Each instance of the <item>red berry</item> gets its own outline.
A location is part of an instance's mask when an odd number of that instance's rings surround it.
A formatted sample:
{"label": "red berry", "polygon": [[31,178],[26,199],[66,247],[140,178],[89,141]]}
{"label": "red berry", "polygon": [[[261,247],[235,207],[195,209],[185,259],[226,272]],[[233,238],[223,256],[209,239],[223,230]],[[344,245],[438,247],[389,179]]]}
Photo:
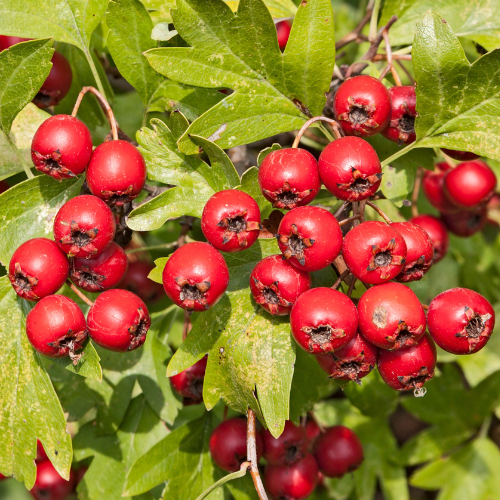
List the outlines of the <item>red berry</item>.
{"label": "red berry", "polygon": [[204,311],[217,303],[227,288],[229,281],[229,273],[226,262],[220,253],[208,243],[194,242],[185,245],[176,250],[169,258],[163,271],[162,278],[164,288],[167,295],[174,303],[186,310]]}
{"label": "red berry", "polygon": [[52,67],[48,76],[40,89],[32,101],[40,108],[44,108],[56,105],[65,97],[70,89],[72,82],[72,72],[70,64],[64,56],[56,51],[51,58]]}
{"label": "red berry", "polygon": [[264,447],[264,451],[263,455],[266,461],[270,464],[284,464],[291,465],[302,459],[307,453],[309,443],[307,438],[307,434],[304,427],[295,425],[290,421],[286,421],[284,429],[282,433],[278,438],[274,438],[268,429],[261,432]]}
{"label": "red berry", "polygon": [[83,479],[88,469],[88,467],[86,466],[80,466],[75,472],[75,486],[77,486]]}
{"label": "red berry", "polygon": [[314,490],[318,481],[318,466],[316,460],[311,454],[307,453],[302,459],[292,465],[280,464],[272,465],[270,464],[266,465],[264,473],[264,481],[266,490],[273,499],[278,500],[302,500],[307,498]]}
{"label": "red berry", "polygon": [[391,227],[400,233],[404,238],[407,248],[406,260],[402,272],[394,279],[403,283],[420,280],[429,270],[433,264],[434,256],[434,250],[432,241],[430,237],[423,228],[416,224],[411,222],[399,222],[391,224]]}
{"label": "red berry", "polygon": [[460,161],[467,161],[474,160],[480,158],[480,156],[471,152],[463,151],[452,150],[444,148],[441,148],[442,151],[449,156],[454,159]]}
{"label": "red berry", "polygon": [[481,230],[487,221],[487,209],[483,207],[477,211],[461,211],[450,214],[441,214],[441,219],[448,230],[455,235],[461,237],[469,237]]}
{"label": "red berry", "polygon": [[305,429],[309,446],[311,449],[313,445],[318,436],[322,433],[320,428],[313,418],[308,418],[306,422]]}
{"label": "red berry", "polygon": [[284,51],[287,44],[292,27],[289,21],[283,21],[276,23],[276,25],[278,44],[281,51]]}
{"label": "red berry", "polygon": [[342,83],[335,94],[333,106],[335,117],[347,135],[372,136],[382,131],[389,123],[391,115],[391,97],[385,86],[376,78],[365,75],[360,75],[346,80]]}
{"label": "red berry", "polygon": [[402,391],[414,389],[415,395],[420,396],[425,394],[423,387],[425,382],[433,378],[436,362],[436,347],[433,341],[428,334],[425,334],[416,345],[406,348],[393,351],[385,350],[379,350],[377,367],[380,374],[385,383],[395,390]]}
{"label": "red berry", "polygon": [[360,331],[367,340],[380,348],[393,350],[415,345],[425,333],[426,320],[423,308],[414,292],[406,286],[398,283],[387,283],[370,288],[363,294],[358,303],[359,325]]}
{"label": "red berry", "polygon": [[207,356],[205,356],[189,368],[171,377],[170,380],[172,387],[176,392],[188,400],[188,404],[199,404],[203,399],[203,385],[207,362]]}
{"label": "red berry", "polygon": [[449,239],[446,227],[440,219],[431,215],[423,214],[413,218],[409,221],[421,227],[429,236],[433,244],[434,252],[434,259],[433,264],[438,262],[447,254],[449,243]]}
{"label": "red berry", "polygon": [[391,97],[391,115],[389,125],[382,131],[382,135],[388,139],[399,144],[409,144],[415,141],[416,137],[414,125],[417,114],[416,109],[416,99],[415,88],[412,86],[396,86],[389,89],[389,93]]}
{"label": "red berry", "polygon": [[316,459],[320,470],[326,477],[337,478],[355,470],[360,466],[364,458],[363,447],[358,437],[351,429],[340,425],[329,428],[322,434],[317,439],[314,446],[314,455]]}
{"label": "red berry", "polygon": [[120,289],[113,289],[104,292],[99,295],[88,312],[87,319],[89,334],[93,341],[102,347],[110,350],[120,352],[131,351],[143,345],[146,339],[147,332],[151,323],[151,319],[147,307],[139,297],[128,291]]}
{"label": "red berry", "polygon": [[[234,418],[224,421],[215,428],[209,440],[209,448],[213,461],[222,469],[228,472],[234,472],[239,470],[241,464],[246,461],[247,455],[247,442],[246,437],[247,429],[246,420],[239,418]],[[263,447],[261,435],[256,432],[256,445],[258,459],[262,454]]]}
{"label": "red berry", "polygon": [[81,356],[74,353],[81,348],[87,337],[87,327],[83,313],[77,304],[69,298],[62,295],[52,295],[42,298],[27,315],[26,324],[27,337],[35,350],[49,357],[63,357],[69,355],[75,364]]}
{"label": "red berry", "polygon": [[303,149],[291,148],[274,151],[265,157],[260,166],[258,176],[259,185],[265,198],[272,203],[274,207],[282,209],[291,209],[309,204],[319,192],[321,184],[318,169],[318,163],[312,154]]}
{"label": "red berry", "polygon": [[147,171],[143,156],[135,146],[124,140],[113,140],[101,144],[94,150],[87,169],[87,183],[91,193],[112,205],[120,206],[134,199],[138,196],[145,184]]}
{"label": "red berry", "polygon": [[252,197],[242,191],[230,189],[215,193],[207,202],[203,210],[201,221],[201,228],[208,241],[219,250],[229,252],[236,252],[244,250],[252,246],[259,236],[261,216],[258,205]]}
{"label": "red berry", "polygon": [[377,154],[373,147],[366,141],[357,137],[345,137],[329,143],[321,154],[318,163],[319,170],[321,179],[325,186],[333,195],[342,200],[353,201],[363,200],[373,196],[380,186],[382,174],[381,165]]}
{"label": "red berry", "polygon": [[115,287],[121,282],[127,270],[128,264],[127,256],[124,250],[113,241],[99,256],[94,259],[73,258],[71,264],[70,277],[74,284],[86,291],[97,293]]}
{"label": "red berry", "polygon": [[442,213],[454,213],[459,210],[457,206],[452,203],[444,193],[444,179],[448,171],[451,167],[446,163],[442,162],[435,165],[435,170],[431,171],[425,170],[422,181],[422,187],[425,195],[431,205]]}
{"label": "red berry", "polygon": [[332,353],[315,355],[321,368],[333,379],[350,380],[360,384],[360,379],[368,375],[374,368],[376,364],[378,351],[376,347],[365,339],[360,333],[357,333],[353,339],[344,347]]}
{"label": "red berry", "polygon": [[35,238],[27,241],[17,248],[10,261],[9,268],[9,279],[17,294],[24,299],[34,301],[55,293],[64,285],[69,273],[69,263],[66,256],[54,241],[44,238]]}
{"label": "red berry", "polygon": [[0,481],[7,479],[9,479],[9,477],[5,476],[4,475],[0,473]]}
{"label": "red berry", "polygon": [[435,342],[443,349],[454,354],[471,354],[479,351],[486,345],[493,331],[495,320],[495,313],[490,303],[481,295],[475,291],[463,288],[453,288],[438,295],[431,301],[428,312],[428,329]]}
{"label": "red berry", "polygon": [[37,440],[37,452],[36,461],[37,463],[40,462],[47,460],[48,460],[48,457],[41,442],[42,441]]}
{"label": "red berry", "polygon": [[10,187],[8,183],[6,181],[2,180],[1,182],[0,180],[0,194],[8,190]]}
{"label": "red berry", "polygon": [[369,284],[379,284],[395,278],[403,269],[407,252],[406,242],[401,234],[385,223],[374,221],[369,221],[356,226],[348,232],[343,242],[342,252],[346,265],[355,277]]}
{"label": "red berry", "polygon": [[332,352],[346,346],[356,334],[358,323],[358,315],[355,307],[351,299],[339,291],[328,288],[321,287],[309,290],[299,297],[292,309],[290,320],[292,334],[299,345],[305,350],[312,353],[323,353]]}
{"label": "red berry", "polygon": [[32,39],[12,36],[0,35],[0,52],[9,48],[13,45],[23,42],[31,40]]}
{"label": "red berry", "polygon": [[76,118],[69,115],[56,115],[49,118],[42,123],[34,135],[31,146],[31,157],[36,169],[49,175],[58,180],[74,177],[79,174],[83,173],[90,160],[92,153],[92,137],[86,125]]}
{"label": "red berry", "polygon": [[68,482],[60,476],[50,461],[46,460],[38,464],[35,484],[30,492],[33,497],[37,500],[64,500],[70,495],[73,490],[74,482],[74,474],[72,470],[70,473],[70,479]]}
{"label": "red berry", "polygon": [[271,314],[276,315],[285,315],[290,314],[291,308],[300,295],[311,288],[312,281],[309,273],[296,268],[287,261],[283,259],[283,255],[274,255],[266,258],[259,262],[254,268],[250,276],[250,289],[255,301]]}
{"label": "red berry", "polygon": [[82,195],[71,199],[62,206],[55,217],[54,226],[54,236],[57,243],[62,250],[71,257],[88,258],[95,258],[105,250],[111,243],[115,235],[116,226],[113,214],[107,205],[101,200],[94,196],[88,195]]}
{"label": "red berry", "polygon": [[293,209],[284,216],[280,223],[277,234],[279,247],[286,259],[297,268],[306,271],[315,271],[330,265],[340,252],[342,244],[342,232],[338,222],[332,214],[323,208],[306,206]]}
{"label": "red berry", "polygon": [[148,278],[149,273],[156,267],[152,264],[146,261],[136,261],[129,263],[127,271],[124,278],[120,283],[120,288],[128,290],[136,294],[146,303],[158,301],[163,296],[164,290],[162,285]]}

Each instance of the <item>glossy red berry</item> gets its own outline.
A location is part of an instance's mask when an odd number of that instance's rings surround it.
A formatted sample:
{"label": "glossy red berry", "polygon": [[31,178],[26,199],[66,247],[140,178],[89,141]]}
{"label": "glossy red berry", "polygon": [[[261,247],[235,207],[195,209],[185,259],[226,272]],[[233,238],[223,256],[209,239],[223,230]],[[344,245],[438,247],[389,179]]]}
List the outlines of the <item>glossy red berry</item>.
{"label": "glossy red berry", "polygon": [[272,203],[274,207],[282,209],[291,209],[309,204],[319,192],[321,184],[318,169],[318,164],[313,155],[304,149],[294,148],[276,150],[267,155],[262,162],[259,169],[258,178],[260,188],[265,198]]}
{"label": "glossy red berry", "polygon": [[335,117],[347,135],[372,136],[386,128],[389,123],[391,115],[391,97],[385,86],[376,78],[365,75],[360,75],[346,80],[342,83],[335,94],[333,106]]}
{"label": "glossy red berry", "polygon": [[49,459],[42,444],[41,441],[37,440],[37,451],[36,462],[41,462]]}
{"label": "glossy red berry", "polygon": [[88,195],[82,195],[71,199],[60,208],[54,220],[54,239],[62,250],[71,257],[88,258],[95,258],[105,250],[111,243],[115,235],[116,226],[113,214],[107,205],[101,200],[94,196]]}
{"label": "glossy red berry", "polygon": [[429,236],[433,244],[434,252],[434,259],[433,264],[438,262],[447,254],[449,243],[449,239],[446,227],[440,219],[431,215],[423,214],[413,218],[409,221],[421,227]]}
{"label": "glossy red berry", "polygon": [[35,483],[30,493],[37,500],[64,500],[70,495],[73,490],[74,484],[74,474],[71,470],[69,482],[62,478],[56,470],[50,461],[47,460],[37,464],[37,471]]}
{"label": "glossy red berry", "polygon": [[407,252],[406,244],[401,234],[388,225],[378,221],[369,221],[356,226],[348,232],[343,242],[342,253],[347,266],[355,277],[368,284],[379,284],[395,278],[403,269]]}
{"label": "glossy red berry", "polygon": [[385,383],[395,390],[401,391],[414,390],[416,396],[420,396],[425,394],[425,389],[423,389],[425,382],[433,378],[436,364],[436,347],[433,341],[428,334],[425,334],[416,345],[395,351],[383,350],[379,351],[377,367],[380,374]]}
{"label": "glossy red berry", "polygon": [[332,353],[315,355],[321,368],[333,379],[350,380],[360,384],[360,379],[366,376],[373,370],[376,365],[378,350],[373,344],[369,342],[358,332],[353,339],[344,347]]}
{"label": "glossy red berry", "polygon": [[258,203],[249,195],[240,190],[231,189],[217,192],[207,201],[203,210],[201,221],[201,228],[205,237],[216,249],[227,252],[236,252],[244,250],[252,246],[259,236],[261,218]]}
{"label": "glossy red berry", "polygon": [[163,272],[162,278],[165,291],[168,297],[176,304],[186,310],[203,311],[216,304],[227,288],[229,281],[229,273],[227,265],[221,254],[208,243],[194,242],[185,245],[176,250],[169,258]]}
{"label": "glossy red berry", "polygon": [[128,269],[123,279],[120,283],[120,288],[128,290],[139,296],[146,303],[154,302],[160,299],[164,294],[164,290],[162,285],[148,278],[149,273],[155,268],[154,264],[144,261],[129,262]]}
{"label": "glossy red berry", "polygon": [[455,235],[461,237],[469,237],[478,232],[483,228],[487,221],[487,210],[484,206],[477,211],[461,211],[450,214],[441,214],[441,219],[448,230]]}
{"label": "glossy red berry", "polygon": [[277,237],[280,250],[288,261],[299,269],[310,272],[318,270],[330,265],[340,252],[342,244],[342,232],[338,222],[332,214],[323,208],[306,206],[293,209],[284,216],[279,225]]}
{"label": "glossy red berry", "polygon": [[395,280],[403,283],[420,280],[429,270],[433,264],[434,256],[434,250],[432,241],[430,237],[423,228],[416,224],[411,222],[399,222],[391,224],[391,227],[400,233],[404,238],[407,248],[406,262],[401,273],[396,276]]}
{"label": "glossy red berry", "polygon": [[101,293],[96,299],[87,316],[88,333],[94,342],[106,349],[119,352],[131,351],[143,345],[146,339],[147,332],[151,323],[151,319],[147,307],[139,297],[129,291],[120,289],[112,289]]}
{"label": "glossy red berry", "polygon": [[398,283],[386,283],[368,289],[362,296],[358,303],[359,327],[361,333],[368,341],[380,348],[393,350],[415,345],[425,333],[426,320],[423,308],[414,292],[406,286]]}
{"label": "glossy red berry", "polygon": [[444,148],[441,148],[442,151],[449,156],[454,159],[460,161],[467,161],[474,160],[480,158],[480,156],[471,152],[464,151],[452,150]]}
{"label": "glossy red berry", "polygon": [[56,115],[49,118],[42,123],[34,135],[31,146],[31,157],[36,169],[53,177],[57,180],[72,178],[83,173],[90,160],[92,153],[92,137],[86,125],[75,117],[68,115]]}
{"label": "glossy red berry", "polygon": [[351,299],[339,291],[323,287],[309,290],[300,296],[293,307],[290,317],[291,331],[298,344],[305,350],[312,353],[323,353],[332,352],[346,346],[356,334],[358,323],[358,316],[357,311]]}
{"label": "glossy red berry", "polygon": [[307,453],[302,459],[292,465],[280,464],[270,464],[266,465],[264,473],[264,482],[266,490],[273,500],[302,500],[307,498],[314,490],[318,481],[318,466],[316,460],[311,454]]}
{"label": "glossy red berry", "polygon": [[147,171],[145,160],[137,148],[125,140],[113,140],[101,144],[94,150],[87,169],[87,183],[91,193],[112,205],[120,206],[136,198],[140,193],[145,184]]}
{"label": "glossy red berry", "polygon": [[495,313],[490,303],[481,295],[475,291],[463,288],[453,288],[438,295],[431,301],[428,312],[428,329],[435,342],[443,349],[454,354],[471,354],[479,351],[486,345],[493,331],[495,320]]}
{"label": "glossy red berry", "polygon": [[70,277],[73,283],[87,292],[97,293],[117,286],[123,278],[127,270],[128,264],[127,256],[124,250],[113,241],[99,256],[94,259],[73,258],[71,262]]}
{"label": "glossy red berry", "polygon": [[32,101],[40,108],[44,108],[56,105],[65,97],[70,89],[72,81],[72,72],[70,64],[64,56],[56,51],[51,58],[52,67],[48,76],[40,89]]}
{"label": "glossy red berry", "polygon": [[274,438],[268,429],[261,432],[264,448],[263,456],[269,464],[284,464],[291,465],[304,458],[307,453],[309,443],[307,438],[307,434],[304,427],[295,425],[290,421],[286,421],[284,429],[282,433],[278,438]]}
{"label": "glossy red berry", "polygon": [[301,294],[310,289],[312,282],[310,274],[297,268],[284,259],[281,254],[268,257],[259,262],[254,268],[250,276],[250,289],[255,301],[271,314],[276,315],[285,315],[289,314],[293,305]]}
{"label": "glossy red berry", "polygon": [[0,51],[6,50],[7,49],[11,47],[11,46],[22,42],[32,40],[28,38],[17,37],[13,36],[0,35]]}
{"label": "glossy red berry", "polygon": [[41,299],[27,315],[26,324],[26,331],[28,339],[36,351],[49,357],[63,357],[69,355],[75,364],[81,356],[74,353],[81,348],[87,337],[87,327],[83,313],[77,304],[69,298],[62,295],[51,295]]}
{"label": "glossy red berry", "polygon": [[305,429],[309,446],[310,450],[311,449],[314,443],[317,438],[321,433],[321,429],[320,428],[313,418],[307,418]]}
{"label": "glossy red berry", "polygon": [[207,356],[205,356],[189,368],[169,378],[173,389],[187,400],[186,403],[193,404],[199,404],[203,399],[203,385],[207,362]]}
{"label": "glossy red berry", "polygon": [[[247,455],[247,444],[246,437],[247,429],[246,420],[239,418],[233,418],[224,421],[215,428],[209,440],[209,448],[213,461],[222,469],[228,472],[234,472],[239,470],[241,464],[246,461]],[[256,445],[258,459],[262,454],[263,448],[262,439],[259,433],[256,433]]]}
{"label": "glossy red berry", "polygon": [[57,292],[63,285],[68,277],[69,269],[69,263],[66,256],[54,241],[44,238],[35,238],[27,241],[18,247],[12,256],[9,266],[9,279],[17,294],[24,299],[35,301]]}
{"label": "glossy red berry", "polygon": [[459,209],[456,205],[451,202],[444,192],[444,179],[451,167],[446,162],[435,164],[435,170],[431,171],[425,170],[422,181],[422,187],[425,195],[431,205],[442,213],[456,213]]}
{"label": "glossy red berry", "polygon": [[366,141],[357,137],[343,137],[328,144],[321,154],[318,163],[319,170],[321,179],[325,186],[333,195],[342,200],[353,201],[360,201],[373,196],[380,186],[382,175],[381,165],[377,154],[373,147]]}
{"label": "glossy red berry", "polygon": [[389,125],[382,131],[382,135],[388,139],[399,144],[409,144],[415,141],[416,137],[414,125],[417,114],[416,109],[416,95],[414,86],[396,86],[389,89],[389,93],[391,98],[391,113]]}
{"label": "glossy red berry", "polygon": [[280,50],[284,51],[286,47],[291,31],[292,27],[290,21],[283,21],[276,23],[276,27],[278,43]]}

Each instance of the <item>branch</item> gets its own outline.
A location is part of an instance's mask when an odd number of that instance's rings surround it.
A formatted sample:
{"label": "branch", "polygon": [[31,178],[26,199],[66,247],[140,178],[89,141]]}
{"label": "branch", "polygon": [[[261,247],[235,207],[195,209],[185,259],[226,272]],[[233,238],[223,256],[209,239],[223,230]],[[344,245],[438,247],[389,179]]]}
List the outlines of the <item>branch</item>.
{"label": "branch", "polygon": [[370,201],[369,202],[367,199],[366,204],[375,210],[384,220],[387,224],[392,224],[393,221],[375,204]]}
{"label": "branch", "polygon": [[[337,51],[348,44],[358,40],[360,37],[361,32],[366,25],[370,21],[372,14],[372,9],[368,9],[365,15],[355,29],[346,35],[336,42],[335,47]],[[364,41],[363,39],[359,41]]]}
{"label": "branch", "polygon": [[306,121],[299,131],[292,145],[292,148],[297,148],[302,137],[302,136],[308,128],[310,126],[314,123],[319,121],[321,122],[323,121],[328,123],[331,125],[335,138],[338,139],[342,137],[342,133],[340,125],[334,120],[323,116],[318,116],[310,118],[308,121]]}
{"label": "branch", "polygon": [[95,304],[79,290],[68,278],[67,283],[76,295],[88,305],[91,307]]}
{"label": "branch", "polygon": [[249,468],[254,484],[256,490],[260,500],[269,500],[259,473],[258,464],[256,445],[256,419],[255,414],[252,409],[248,409],[247,422],[247,459],[252,464]]}

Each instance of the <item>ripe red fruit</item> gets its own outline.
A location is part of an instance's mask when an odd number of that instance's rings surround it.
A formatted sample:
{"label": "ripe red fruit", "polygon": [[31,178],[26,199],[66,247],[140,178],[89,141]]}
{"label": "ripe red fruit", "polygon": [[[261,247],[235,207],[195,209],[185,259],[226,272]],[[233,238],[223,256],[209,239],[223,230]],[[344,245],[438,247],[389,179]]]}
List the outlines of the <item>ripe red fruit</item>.
{"label": "ripe red fruit", "polygon": [[50,461],[46,460],[37,465],[37,471],[35,484],[30,492],[33,497],[37,500],[64,500],[70,495],[73,490],[74,482],[74,474],[72,470],[70,473],[70,478],[68,482],[60,476]]}
{"label": "ripe red fruit", "polygon": [[358,302],[359,328],[363,336],[371,343],[383,349],[393,350],[415,345],[424,334],[426,323],[425,314],[423,308],[414,292],[406,286],[398,283],[387,283],[367,289]]}
{"label": "ripe red fruit", "polygon": [[27,241],[18,247],[12,256],[9,266],[9,279],[18,295],[27,300],[36,301],[43,297],[56,293],[63,285],[68,277],[69,269],[69,263],[66,256],[54,241],[44,238],[35,238]]}
{"label": "ripe red fruit", "polygon": [[364,282],[371,284],[379,284],[393,279],[402,271],[405,261],[407,250],[405,241],[401,234],[385,223],[374,221],[368,221],[356,226],[348,232],[343,242],[342,253],[346,264],[354,276]]}
{"label": "ripe red fruit", "polygon": [[442,151],[449,156],[454,159],[460,161],[467,161],[474,160],[480,158],[480,156],[471,152],[463,151],[452,150],[444,148],[441,148]]}
{"label": "ripe red fruit", "polygon": [[47,460],[48,460],[48,457],[41,442],[42,441],[37,440],[37,452],[36,461],[37,463],[40,462]]}
{"label": "ripe red fruit", "polygon": [[128,290],[136,294],[146,303],[158,301],[163,296],[164,290],[162,285],[148,278],[149,273],[156,267],[152,264],[146,261],[136,261],[134,262],[129,262],[128,269],[123,279],[120,283],[120,288]]}
{"label": "ripe red fruit", "polygon": [[72,178],[79,174],[83,173],[90,160],[92,153],[92,138],[87,126],[75,117],[68,115],[56,115],[49,118],[42,123],[34,135],[31,146],[31,157],[36,169],[53,177],[57,180]]}
{"label": "ripe red fruit", "polygon": [[416,99],[415,88],[412,86],[396,86],[389,89],[392,104],[391,109],[390,124],[382,131],[382,135],[388,139],[399,144],[409,144],[415,141],[416,137],[414,125],[417,114],[416,109]]}
{"label": "ripe red fruit", "polygon": [[176,392],[188,400],[188,404],[199,404],[203,399],[203,385],[207,362],[207,356],[205,356],[189,368],[171,377],[170,380],[172,387]]}
{"label": "ripe red fruit", "polygon": [[448,230],[455,235],[461,237],[469,237],[481,230],[487,221],[487,209],[483,207],[477,211],[461,211],[450,214],[441,214],[441,219]]}
{"label": "ripe red fruit", "polygon": [[41,299],[27,315],[26,324],[26,331],[28,339],[36,351],[49,357],[63,357],[69,355],[75,365],[81,356],[74,353],[81,348],[87,337],[87,327],[83,313],[77,304],[69,298],[62,295],[51,295]]}
{"label": "ripe red fruit", "polygon": [[91,193],[112,205],[120,206],[136,198],[140,193],[145,184],[147,171],[143,156],[135,146],[124,140],[113,140],[101,144],[94,150],[87,169],[87,183]]}
{"label": "ripe red fruit", "polygon": [[357,137],[343,137],[328,144],[319,157],[318,166],[321,179],[325,186],[333,195],[342,200],[353,201],[363,200],[373,196],[380,186],[382,175],[381,165],[377,154],[373,147],[366,141]]}
{"label": "ripe red fruit", "polygon": [[318,466],[316,460],[311,454],[307,453],[305,457],[292,465],[280,464],[273,465],[271,464],[266,465],[264,473],[264,482],[266,490],[273,499],[278,500],[284,499],[289,500],[302,500],[307,498],[314,490],[318,481]]}
{"label": "ripe red fruit", "polygon": [[438,262],[447,254],[449,243],[449,239],[446,227],[440,219],[431,215],[423,214],[413,218],[409,221],[421,227],[430,236],[434,250],[434,259],[433,264]]}
{"label": "ripe red fruit", "polygon": [[0,180],[0,194],[8,190],[10,187],[8,183],[6,181],[2,180],[1,182]]}
{"label": "ripe red fruit", "polygon": [[393,351],[385,350],[380,350],[377,364],[378,370],[384,382],[392,388],[399,391],[405,391],[413,389],[416,396],[422,396],[425,394],[424,383],[433,378],[436,364],[436,347],[433,341],[428,334],[425,334],[416,345],[406,348]]}
{"label": "ripe red fruit", "polygon": [[435,342],[443,349],[454,354],[471,354],[479,351],[486,345],[493,331],[495,320],[495,313],[490,303],[481,295],[475,291],[463,288],[453,288],[438,295],[431,301],[428,312],[428,329]]}
{"label": "ripe red fruit", "polygon": [[277,237],[280,250],[288,261],[299,269],[310,272],[318,270],[330,265],[340,252],[342,244],[342,232],[338,222],[332,214],[323,208],[306,206],[293,209],[284,216],[279,225]]}
{"label": "ripe red fruit", "polygon": [[124,250],[113,241],[99,256],[94,259],[73,258],[71,263],[70,276],[72,282],[80,288],[89,292],[100,292],[117,286],[123,278],[127,270],[128,264],[127,256]]}
{"label": "ripe red fruit", "polygon": [[[246,437],[247,429],[246,420],[239,418],[234,418],[224,421],[215,428],[209,440],[209,447],[212,458],[216,464],[222,469],[228,472],[235,472],[239,469],[241,464],[246,461],[247,455],[247,444]],[[256,433],[256,446],[258,459],[262,455],[263,447],[262,439],[259,433]]]}
{"label": "ripe red fruit", "polygon": [[12,36],[0,35],[0,52],[9,48],[13,45],[17,44],[22,42],[31,40],[32,39]]}
{"label": "ripe red fruit", "polygon": [[293,305],[300,295],[311,288],[312,281],[309,273],[296,268],[287,261],[283,259],[283,255],[274,255],[266,258],[259,262],[254,268],[250,276],[250,289],[255,301],[271,314],[276,315],[289,315]]}
{"label": "ripe red fruit", "polygon": [[335,117],[347,135],[372,136],[386,128],[389,123],[391,115],[391,97],[385,86],[376,78],[365,75],[360,75],[346,80],[342,83],[335,94],[333,106]]}
{"label": "ripe red fruit", "polygon": [[265,198],[272,203],[274,207],[282,209],[291,209],[309,204],[319,192],[321,184],[318,169],[318,164],[313,155],[304,149],[294,148],[276,150],[266,156],[259,167],[258,178],[260,188]]}
{"label": "ripe red fruit", "polygon": [[72,72],[70,64],[64,56],[56,51],[51,58],[52,67],[48,76],[40,89],[32,101],[40,108],[44,108],[56,105],[65,97],[70,89],[72,81]]}
{"label": "ripe red fruit", "polygon": [[0,481],[7,479],[9,479],[9,477],[5,476],[4,475],[0,473]]}
{"label": "ripe red fruit", "polygon": [[112,289],[101,293],[96,299],[87,316],[87,322],[89,334],[93,341],[102,347],[113,351],[122,352],[134,350],[144,344],[151,320],[147,307],[139,297],[128,291],[120,289]]}
{"label": "ripe red fruit", "polygon": [[308,418],[306,422],[305,429],[309,446],[309,448],[312,448],[312,446],[317,438],[321,433],[321,429],[320,428],[313,418]]}
{"label": "ripe red fruit", "polygon": [[263,456],[269,464],[284,464],[291,465],[304,458],[307,453],[308,447],[308,441],[306,431],[304,427],[295,425],[290,421],[286,421],[284,429],[282,433],[278,438],[274,438],[268,429],[261,432],[264,448]]}
{"label": "ripe red fruit", "polygon": [[327,429],[324,433],[319,436],[314,445],[313,452],[318,464],[320,470],[325,476],[333,478],[342,476],[357,469],[361,464],[364,458],[363,449],[361,442],[358,437],[351,429],[339,425]]}
{"label": "ripe red fruit", "polygon": [[299,297],[292,309],[290,319],[292,334],[299,345],[305,350],[312,353],[323,353],[332,352],[346,346],[356,334],[358,323],[358,316],[357,311],[351,299],[339,291],[323,287],[310,289]]}
{"label": "ripe red fruit", "polygon": [[54,239],[62,250],[71,257],[88,258],[95,258],[105,250],[111,243],[115,235],[116,226],[113,214],[109,208],[103,201],[92,195],[82,195],[71,199],[60,208],[54,220]]}
{"label": "ripe red fruit", "polygon": [[288,41],[292,26],[289,21],[283,21],[276,23],[277,37],[280,50],[284,51]]}
{"label": "ripe red fruit", "polygon": [[357,333],[353,339],[344,347],[332,353],[315,355],[321,368],[333,379],[350,380],[360,384],[360,379],[368,375],[374,368],[376,364],[378,351],[376,347],[365,339],[360,333]]}
{"label": "ripe red fruit", "polygon": [[220,253],[208,243],[194,242],[185,245],[176,250],[169,258],[163,271],[162,278],[164,288],[167,295],[174,303],[186,310],[204,311],[217,303],[227,288],[229,281],[229,273],[226,262]]}
{"label": "ripe red fruit", "polygon": [[407,248],[406,262],[401,273],[395,279],[400,282],[404,283],[419,280],[427,273],[433,264],[434,256],[434,250],[432,241],[430,237],[423,228],[416,224],[411,222],[400,222],[391,224],[391,227],[400,233],[404,238]]}
{"label": "ripe red fruit", "polygon": [[258,204],[251,196],[239,190],[231,189],[217,192],[208,200],[203,210],[201,221],[201,228],[208,241],[219,250],[229,252],[236,252],[244,250],[252,246],[259,236],[261,216]]}
{"label": "ripe red fruit", "polygon": [[444,179],[451,167],[447,163],[443,162],[435,165],[435,170],[431,171],[425,170],[422,181],[422,186],[424,193],[431,205],[442,213],[455,213],[459,210],[458,207],[451,202],[444,192]]}

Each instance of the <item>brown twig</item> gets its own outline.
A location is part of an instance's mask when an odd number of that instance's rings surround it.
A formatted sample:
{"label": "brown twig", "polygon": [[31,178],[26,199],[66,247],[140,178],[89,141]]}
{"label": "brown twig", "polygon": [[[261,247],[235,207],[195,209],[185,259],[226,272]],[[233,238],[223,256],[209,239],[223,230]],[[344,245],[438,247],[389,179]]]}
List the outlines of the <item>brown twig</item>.
{"label": "brown twig", "polygon": [[68,278],[67,283],[76,295],[88,305],[91,307],[95,304],[79,290]]}
{"label": "brown twig", "polygon": [[343,271],[338,278],[331,288],[335,290],[337,290],[343,280],[349,275],[350,275],[350,271],[347,269]]}
{"label": "brown twig", "polygon": [[360,214],[357,214],[342,220],[342,221],[339,222],[339,225],[342,226],[356,220],[359,220],[360,218]]}
{"label": "brown twig", "polygon": [[351,202],[347,201],[345,201],[337,210],[334,214],[335,218],[337,218],[337,220],[346,209]]}
{"label": "brown twig", "polygon": [[421,303],[423,309],[426,311],[429,309],[429,306],[425,304]]}
{"label": "brown twig", "polygon": [[340,125],[333,119],[322,116],[311,117],[307,122],[306,121],[299,131],[292,145],[292,148],[297,148],[300,142],[300,139],[307,129],[310,126],[314,123],[319,121],[323,121],[328,123],[331,125],[333,133],[336,139],[342,138],[342,131]]}
{"label": "brown twig", "polygon": [[416,174],[413,191],[412,194],[412,200],[411,198],[412,205],[411,209],[412,217],[416,217],[419,215],[418,208],[417,203],[418,205],[418,200],[421,183],[422,177],[422,169],[418,167]]}
{"label": "brown twig", "polygon": [[354,289],[355,284],[357,280],[355,277],[354,279],[352,279],[348,289],[347,296],[350,298]]}
{"label": "brown twig", "polygon": [[269,500],[267,495],[259,473],[258,464],[256,444],[256,419],[255,414],[252,409],[248,409],[247,420],[247,460],[252,464],[249,468],[258,496],[260,500]]}
{"label": "brown twig", "polygon": [[355,29],[337,41],[335,45],[336,51],[349,44],[358,40],[364,41],[365,37],[361,38],[360,35],[363,29],[370,21],[372,13],[372,9],[368,9],[365,15]]}
{"label": "brown twig", "polygon": [[400,67],[406,75],[410,81],[410,82],[413,86],[415,83],[415,81],[411,73],[410,72],[402,62],[402,61],[396,59],[396,62]]}
{"label": "brown twig", "polygon": [[391,45],[388,32],[387,30],[384,30],[382,34],[385,44],[386,55],[387,61],[387,65],[381,73],[378,80],[382,81],[385,78],[386,74],[390,71],[394,79],[397,86],[402,86],[401,80],[393,64],[393,58]]}
{"label": "brown twig", "polygon": [[192,323],[190,317],[190,312],[186,310],[184,310],[184,320],[182,334],[182,341],[186,340],[188,334],[192,328]]}
{"label": "brown twig", "polygon": [[372,208],[384,219],[386,223],[391,224],[392,224],[392,220],[376,205],[370,201],[366,200],[366,204]]}

